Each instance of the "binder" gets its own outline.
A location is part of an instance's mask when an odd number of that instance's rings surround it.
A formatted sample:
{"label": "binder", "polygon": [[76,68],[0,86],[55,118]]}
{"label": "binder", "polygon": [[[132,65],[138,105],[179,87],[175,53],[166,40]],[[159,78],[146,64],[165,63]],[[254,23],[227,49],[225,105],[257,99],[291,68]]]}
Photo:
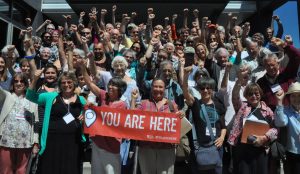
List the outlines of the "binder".
{"label": "binder", "polygon": [[188,121],[186,117],[183,117],[181,120],[181,130],[180,135],[181,133],[180,137],[182,137],[188,132],[192,129],[192,124]]}
{"label": "binder", "polygon": [[247,139],[249,135],[254,135],[261,136],[265,135],[265,134],[270,128],[269,124],[267,122],[259,120],[246,120],[245,124],[244,125],[241,139],[241,143],[247,143]]}

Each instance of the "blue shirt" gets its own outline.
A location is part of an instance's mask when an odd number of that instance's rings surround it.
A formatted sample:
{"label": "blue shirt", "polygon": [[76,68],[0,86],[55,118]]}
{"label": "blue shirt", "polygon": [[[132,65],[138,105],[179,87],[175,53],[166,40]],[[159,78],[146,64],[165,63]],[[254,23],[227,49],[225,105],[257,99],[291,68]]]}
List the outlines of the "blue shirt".
{"label": "blue shirt", "polygon": [[275,112],[275,125],[278,127],[282,127],[287,126],[287,134],[286,150],[292,153],[296,154],[300,154],[300,115],[290,106],[285,107],[281,106],[277,106]]}

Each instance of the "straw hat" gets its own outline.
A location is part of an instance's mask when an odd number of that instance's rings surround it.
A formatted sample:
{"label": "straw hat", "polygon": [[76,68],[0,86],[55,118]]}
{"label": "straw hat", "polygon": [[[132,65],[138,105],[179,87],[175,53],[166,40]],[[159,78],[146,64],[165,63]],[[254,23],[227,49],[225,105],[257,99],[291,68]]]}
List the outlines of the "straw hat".
{"label": "straw hat", "polygon": [[298,82],[294,82],[296,83],[293,83],[290,85],[288,90],[286,94],[290,94],[300,92],[300,83]]}

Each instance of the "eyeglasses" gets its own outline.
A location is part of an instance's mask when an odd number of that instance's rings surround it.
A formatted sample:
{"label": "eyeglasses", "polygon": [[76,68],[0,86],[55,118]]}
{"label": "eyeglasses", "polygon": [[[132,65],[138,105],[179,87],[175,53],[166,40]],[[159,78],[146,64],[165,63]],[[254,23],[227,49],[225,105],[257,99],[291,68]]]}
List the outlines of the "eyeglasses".
{"label": "eyeglasses", "polygon": [[123,56],[126,58],[133,59],[135,57],[129,56]]}
{"label": "eyeglasses", "polygon": [[51,36],[44,36],[44,38],[51,38]]}
{"label": "eyeglasses", "polygon": [[182,46],[182,44],[173,44],[176,46]]}
{"label": "eyeglasses", "polygon": [[186,41],[186,43],[193,43],[193,41]]}
{"label": "eyeglasses", "polygon": [[253,93],[249,93],[248,96],[250,97],[254,95],[257,96],[255,97],[260,96],[260,93],[259,92],[251,92]]}

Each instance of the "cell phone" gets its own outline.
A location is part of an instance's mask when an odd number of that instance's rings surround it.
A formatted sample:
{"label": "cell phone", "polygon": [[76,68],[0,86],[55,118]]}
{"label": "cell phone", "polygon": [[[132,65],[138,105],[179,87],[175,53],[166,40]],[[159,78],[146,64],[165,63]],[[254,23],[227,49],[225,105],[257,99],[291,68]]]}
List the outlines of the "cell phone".
{"label": "cell phone", "polygon": [[194,63],[194,53],[185,53],[184,57],[185,55],[185,66],[184,67],[192,66]]}

